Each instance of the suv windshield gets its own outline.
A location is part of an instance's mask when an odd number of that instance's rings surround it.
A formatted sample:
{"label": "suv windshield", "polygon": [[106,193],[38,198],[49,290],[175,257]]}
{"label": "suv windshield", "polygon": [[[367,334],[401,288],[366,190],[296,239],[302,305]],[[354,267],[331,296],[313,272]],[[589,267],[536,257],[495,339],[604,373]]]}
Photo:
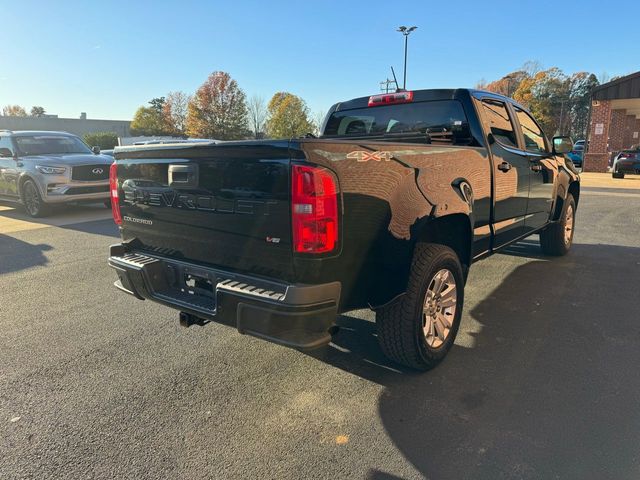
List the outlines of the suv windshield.
{"label": "suv windshield", "polygon": [[370,107],[333,112],[328,120],[323,137],[377,137],[403,139],[423,143],[432,143],[462,145],[472,145],[476,142],[471,134],[467,118],[461,103],[455,100],[445,100]]}
{"label": "suv windshield", "polygon": [[32,155],[55,154],[92,154],[91,149],[78,138],[73,136],[51,135],[52,136],[41,135],[33,136],[16,136],[14,139],[19,155],[26,156]]}

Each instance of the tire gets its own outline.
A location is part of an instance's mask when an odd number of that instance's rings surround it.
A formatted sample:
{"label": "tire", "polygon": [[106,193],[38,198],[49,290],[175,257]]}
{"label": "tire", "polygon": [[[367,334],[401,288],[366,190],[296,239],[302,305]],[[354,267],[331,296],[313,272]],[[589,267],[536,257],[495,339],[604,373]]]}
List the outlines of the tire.
{"label": "tire", "polygon": [[575,228],[575,215],[576,207],[575,200],[572,194],[568,194],[561,215],[560,220],[552,224],[540,232],[540,244],[544,254],[552,256],[562,256],[567,254],[571,247]]}
{"label": "tire", "polygon": [[27,214],[32,217],[37,218],[46,216],[50,211],[49,206],[45,204],[34,181],[29,179],[24,182],[21,189],[23,205]]}
{"label": "tire", "polygon": [[[407,289],[404,295],[377,311],[376,318],[378,338],[381,349],[388,358],[402,365],[419,370],[428,370],[436,366],[446,355],[453,344],[460,325],[464,296],[464,279],[462,267],[457,255],[451,248],[440,244],[418,243],[415,249]],[[436,290],[438,278],[440,282],[441,292],[445,292],[455,283],[454,295],[445,295],[442,299],[429,302],[427,295]],[[436,306],[441,307],[442,320],[439,324],[442,332],[437,328],[438,324],[429,320],[440,314],[435,311]],[[431,308],[432,316],[424,311]],[[440,338],[441,332],[445,339]],[[443,271],[449,272],[444,276]]]}
{"label": "tire", "polygon": [[624,173],[614,172],[612,174],[612,178],[617,179],[622,179],[626,176],[625,175]]}

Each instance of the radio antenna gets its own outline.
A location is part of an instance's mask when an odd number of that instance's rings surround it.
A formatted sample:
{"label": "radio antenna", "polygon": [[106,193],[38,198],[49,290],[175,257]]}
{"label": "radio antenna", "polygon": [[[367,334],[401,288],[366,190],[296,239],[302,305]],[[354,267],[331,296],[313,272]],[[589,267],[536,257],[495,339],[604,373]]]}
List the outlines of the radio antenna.
{"label": "radio antenna", "polygon": [[401,89],[399,88],[395,72],[393,66],[390,67],[391,69],[394,81],[396,85],[396,91],[401,91]]}

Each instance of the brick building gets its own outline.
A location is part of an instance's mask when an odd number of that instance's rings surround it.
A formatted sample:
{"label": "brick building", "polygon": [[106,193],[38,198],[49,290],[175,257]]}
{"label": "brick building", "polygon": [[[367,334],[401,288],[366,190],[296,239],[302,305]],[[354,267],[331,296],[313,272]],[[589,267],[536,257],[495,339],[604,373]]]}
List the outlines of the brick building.
{"label": "brick building", "polygon": [[640,144],[640,71],[632,74],[601,85],[594,89],[591,99],[590,123],[587,136],[588,146],[584,159],[584,171],[605,172],[611,157],[621,150]]}

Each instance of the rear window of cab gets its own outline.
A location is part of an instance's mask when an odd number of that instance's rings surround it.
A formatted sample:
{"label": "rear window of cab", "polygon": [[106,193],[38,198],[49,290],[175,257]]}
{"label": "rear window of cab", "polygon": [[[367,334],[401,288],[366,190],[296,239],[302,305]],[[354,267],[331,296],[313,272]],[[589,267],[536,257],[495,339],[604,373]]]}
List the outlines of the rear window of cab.
{"label": "rear window of cab", "polygon": [[421,143],[431,143],[461,145],[474,145],[475,141],[470,131],[468,120],[461,103],[456,100],[440,100],[432,101],[376,106],[365,108],[345,110],[335,112],[328,118],[323,137],[378,137]]}

